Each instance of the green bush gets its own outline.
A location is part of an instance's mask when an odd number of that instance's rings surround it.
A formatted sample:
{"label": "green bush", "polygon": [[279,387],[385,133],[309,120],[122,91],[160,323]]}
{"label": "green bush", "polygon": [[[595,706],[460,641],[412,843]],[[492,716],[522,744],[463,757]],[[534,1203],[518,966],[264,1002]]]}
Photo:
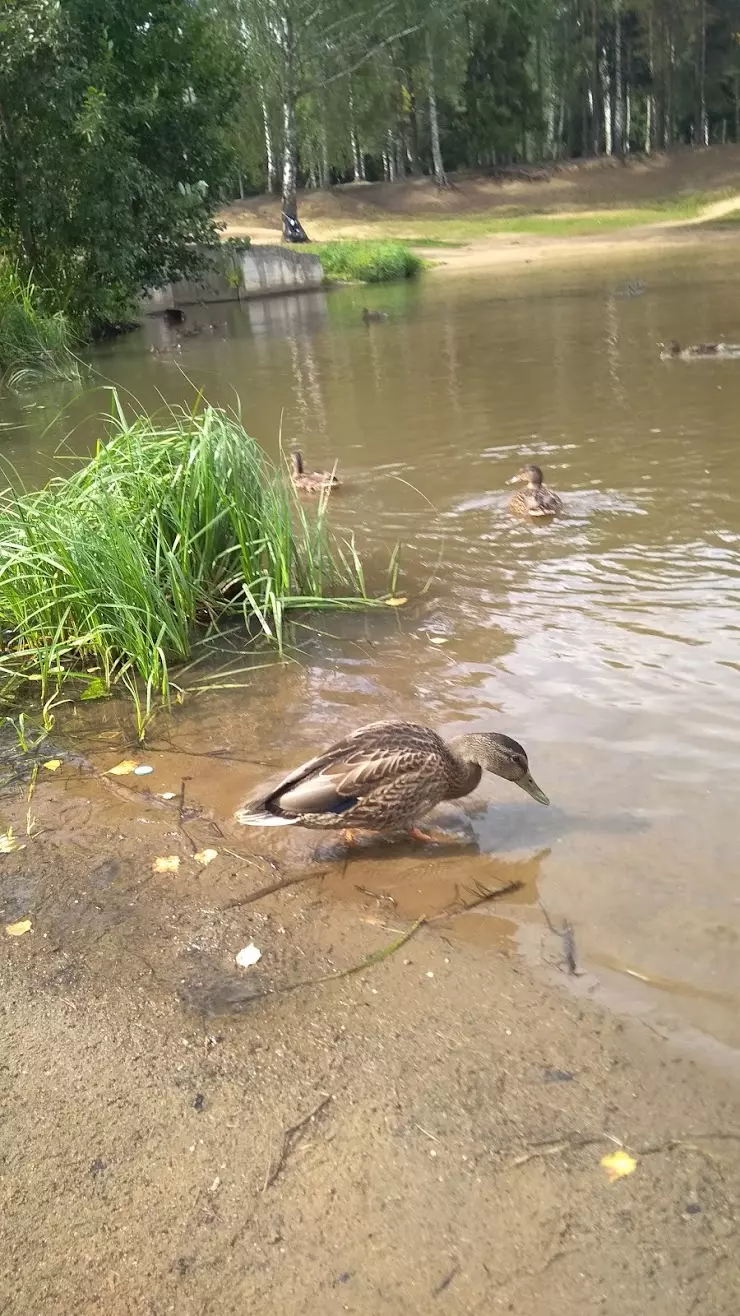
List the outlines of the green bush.
{"label": "green bush", "polygon": [[145,415],[129,423],[119,406],[112,437],[79,472],[33,493],[0,493],[0,626],[8,632],[0,662],[6,699],[28,680],[47,707],[71,678],[82,698],[109,691],[120,682],[135,698],[139,735],[143,735],[155,699],[169,700],[171,664],[188,660],[194,641],[225,620],[241,616],[250,634],[282,647],[285,615],[290,609],[355,606],[369,603],[361,563],[351,539],[344,542],[329,534],[326,495],[308,511],[294,498],[291,486],[237,420],[207,405],[200,413],[172,412],[162,428]]}
{"label": "green bush", "polygon": [[398,280],[415,276],[423,267],[423,260],[407,246],[400,242],[392,241],[339,241],[318,245],[318,252],[325,277],[330,280],[374,283]]}
{"label": "green bush", "polygon": [[40,309],[37,289],[31,280],[23,280],[14,264],[0,260],[0,374],[11,386],[34,383],[44,375],[75,379],[79,373],[77,360],[72,351],[74,339],[67,317],[60,311],[52,315]]}

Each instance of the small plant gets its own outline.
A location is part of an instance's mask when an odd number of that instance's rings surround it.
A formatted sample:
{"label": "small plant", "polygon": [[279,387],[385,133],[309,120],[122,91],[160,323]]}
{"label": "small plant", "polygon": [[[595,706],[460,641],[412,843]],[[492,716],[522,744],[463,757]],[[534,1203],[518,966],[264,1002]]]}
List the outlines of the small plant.
{"label": "small plant", "polygon": [[332,280],[373,283],[399,280],[413,277],[423,269],[423,260],[405,244],[395,241],[339,241],[316,245],[325,278]]}
{"label": "small plant", "polygon": [[31,279],[23,280],[13,262],[0,259],[0,376],[4,376],[10,387],[27,387],[45,376],[70,379],[79,378],[79,364],[72,350],[74,339],[67,317],[60,311],[50,315],[42,309],[39,291]]}
{"label": "small plant", "polygon": [[[172,665],[186,661],[199,634],[241,616],[250,635],[283,649],[286,618],[291,610],[363,606],[372,603],[354,541],[341,541],[329,532],[326,496],[309,511],[296,501],[288,482],[234,417],[207,405],[199,412],[172,411],[163,427],[144,415],[129,423],[116,399],[111,436],[86,466],[67,479],[57,479],[36,493],[0,493],[0,625],[11,632],[0,661],[6,699],[27,682],[42,701],[45,725],[50,726],[59,693],[98,699],[118,684],[132,695],[140,737],[160,704],[170,700]],[[21,715],[18,735],[26,735]]]}

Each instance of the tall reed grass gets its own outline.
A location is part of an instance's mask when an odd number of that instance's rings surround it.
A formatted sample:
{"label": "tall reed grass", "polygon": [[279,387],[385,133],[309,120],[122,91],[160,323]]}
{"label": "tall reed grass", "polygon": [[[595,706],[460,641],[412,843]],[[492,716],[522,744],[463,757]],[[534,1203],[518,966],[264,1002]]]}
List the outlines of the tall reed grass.
{"label": "tall reed grass", "polygon": [[30,386],[47,376],[74,379],[79,376],[79,364],[73,351],[74,337],[68,318],[60,311],[50,314],[43,310],[38,289],[31,279],[23,279],[16,265],[8,260],[0,259],[0,376],[12,387]]}
{"label": "tall reed grass", "polygon": [[208,628],[241,615],[249,632],[283,648],[287,613],[295,609],[357,606],[372,603],[353,539],[343,541],[328,530],[326,496],[308,511],[295,499],[286,476],[275,468],[236,418],[207,405],[196,413],[172,411],[161,428],[146,416],[128,420],[114,394],[113,434],[81,470],[34,493],[0,493],[0,625],[7,632],[0,667],[7,695],[23,681],[34,683],[45,707],[58,698],[61,688],[86,696],[86,685],[103,694],[122,682],[134,697],[140,735],[157,703],[169,700],[172,666],[188,659],[195,640]]}
{"label": "tall reed grass", "polygon": [[325,278],[332,280],[373,283],[399,280],[412,277],[422,270],[424,263],[420,257],[402,242],[385,240],[377,241],[342,240],[315,245],[320,258]]}

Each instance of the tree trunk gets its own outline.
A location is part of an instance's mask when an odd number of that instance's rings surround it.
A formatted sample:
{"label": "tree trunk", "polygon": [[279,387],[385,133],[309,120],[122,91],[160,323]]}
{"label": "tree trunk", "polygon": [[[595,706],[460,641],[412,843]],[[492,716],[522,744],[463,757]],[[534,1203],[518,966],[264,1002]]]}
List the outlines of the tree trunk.
{"label": "tree trunk", "polygon": [[350,133],[350,138],[353,166],[354,182],[363,181],[365,176],[364,163],[357,136],[354,109],[354,102],[351,76],[348,80],[348,90]]}
{"label": "tree trunk", "polygon": [[616,155],[622,155],[624,150],[624,107],[623,103],[624,95],[623,89],[621,13],[619,0],[616,0],[614,18],[615,71],[614,88],[614,120],[613,147]]}
{"label": "tree trunk", "polygon": [[734,124],[735,130],[734,139],[736,143],[740,143],[740,72],[736,71],[734,79]]}
{"label": "tree trunk", "polygon": [[652,19],[652,10],[648,17],[648,64],[650,80],[650,87],[646,96],[646,117],[644,151],[646,155],[650,155],[652,149],[655,115],[654,78],[653,24]]}
{"label": "tree trunk", "polygon": [[441,188],[447,186],[447,179],[444,167],[441,150],[434,70],[433,49],[431,35],[427,29],[425,37],[428,83],[428,96],[431,138],[434,177],[437,184]]}
{"label": "tree trunk", "polygon": [[610,157],[613,152],[612,123],[612,111],[609,62],[606,48],[603,48],[601,56],[601,72],[605,154]]}
{"label": "tree trunk", "polygon": [[327,131],[326,124],[326,112],[325,105],[322,105],[322,116],[320,136],[321,150],[320,173],[320,187],[328,190],[331,186],[331,173]]}
{"label": "tree trunk", "polygon": [[592,144],[593,154],[599,156],[601,144],[600,83],[599,21],[598,16],[597,0],[593,0],[592,10],[593,46],[592,77]]}
{"label": "tree trunk", "polygon": [[263,90],[262,95],[262,108],[267,174],[267,192],[273,194],[276,190],[276,167],[267,105]]}
{"label": "tree trunk", "polygon": [[629,82],[626,87],[624,113],[624,125],[623,154],[629,154],[631,147],[632,107],[631,89]]}
{"label": "tree trunk", "polygon": [[709,130],[706,100],[706,0],[702,0],[701,9],[701,32],[700,61],[700,112],[699,135],[701,146],[709,146]]}
{"label": "tree trunk", "polygon": [[297,143],[295,57],[294,34],[291,20],[286,18],[284,24],[284,50],[285,58],[283,104],[283,154],[282,211],[292,218],[297,219],[297,200],[296,196],[297,174]]}
{"label": "tree trunk", "polygon": [[540,24],[538,22],[535,37],[535,53],[536,79],[538,102],[537,150],[540,161],[545,158],[545,99],[543,83],[542,46],[542,33]]}
{"label": "tree trunk", "polygon": [[28,189],[24,162],[15,147],[6,116],[0,104],[0,140],[4,138],[7,146],[13,175],[13,188],[15,195],[15,203],[25,271],[29,274],[38,269],[39,261],[39,253],[35,237],[31,207],[28,200]]}

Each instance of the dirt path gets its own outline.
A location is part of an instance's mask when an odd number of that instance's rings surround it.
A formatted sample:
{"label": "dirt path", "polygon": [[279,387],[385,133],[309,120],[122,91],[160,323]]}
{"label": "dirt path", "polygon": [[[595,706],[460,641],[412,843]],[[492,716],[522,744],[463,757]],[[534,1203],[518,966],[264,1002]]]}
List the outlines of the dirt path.
{"label": "dirt path", "polygon": [[[114,796],[67,766],[33,796],[37,834],[27,839],[25,788],[3,801],[4,826],[11,822],[27,848],[2,857],[1,924],[28,916],[33,930],[18,938],[0,934],[0,1159],[3,1199],[0,1227],[0,1310],[22,1315],[230,1316],[247,1312],[376,1316],[516,1312],[524,1316],[735,1316],[740,1275],[737,1224],[740,1207],[740,1101],[733,1077],[688,1060],[642,1024],[610,1017],[532,977],[515,957],[470,946],[451,922],[426,926],[382,962],[335,981],[248,1003],[250,983],[262,990],[354,966],[410,929],[387,903],[364,892],[352,906],[333,899],[318,877],[248,905],[228,907],[277,877],[272,861],[250,853],[228,823],[170,809],[149,808],[144,798]],[[637,1163],[633,1173],[611,1184],[599,1160],[624,1144]],[[264,955],[255,970],[237,970],[234,953],[252,938]],[[178,854],[179,872],[152,873],[153,856]],[[192,857],[205,844],[219,851],[207,868]],[[352,865],[334,882],[353,883]]]}

